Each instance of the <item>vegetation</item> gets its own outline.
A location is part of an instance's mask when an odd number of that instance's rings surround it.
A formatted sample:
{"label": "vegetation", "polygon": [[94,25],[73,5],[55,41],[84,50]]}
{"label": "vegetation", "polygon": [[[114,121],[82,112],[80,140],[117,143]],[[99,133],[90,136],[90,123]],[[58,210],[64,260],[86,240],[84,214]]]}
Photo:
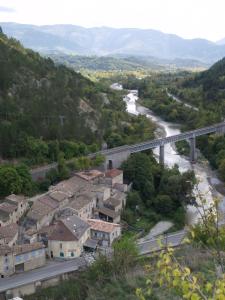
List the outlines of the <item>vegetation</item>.
{"label": "vegetation", "polygon": [[181,174],[176,166],[171,169],[161,167],[156,161],[151,154],[141,153],[137,154],[133,154],[122,166],[125,179],[133,183],[133,191],[128,194],[126,209],[123,216],[126,221],[131,225],[140,225],[142,219],[147,221],[144,223],[145,229],[149,229],[156,221],[163,219],[169,219],[173,221],[177,229],[183,228],[185,221],[185,206],[193,200],[191,194],[195,181],[194,172],[190,171]]}
{"label": "vegetation", "polygon": [[135,286],[142,280],[131,280],[133,272],[133,268],[136,268],[137,264],[136,260],[137,254],[136,246],[132,240],[127,238],[120,240],[114,244],[114,253],[111,259],[107,259],[104,255],[100,255],[96,262],[85,271],[80,273],[77,278],[66,281],[55,287],[40,290],[34,295],[25,297],[25,300],[75,300],[82,300],[87,299],[91,300],[98,299],[136,299],[135,294]]}

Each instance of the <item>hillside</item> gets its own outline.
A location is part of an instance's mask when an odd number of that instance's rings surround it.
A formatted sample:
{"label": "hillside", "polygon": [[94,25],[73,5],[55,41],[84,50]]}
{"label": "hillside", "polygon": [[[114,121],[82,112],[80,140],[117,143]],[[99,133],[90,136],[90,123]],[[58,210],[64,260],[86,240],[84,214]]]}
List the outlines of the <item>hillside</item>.
{"label": "hillside", "polygon": [[185,89],[192,89],[198,92],[198,98],[194,100],[199,102],[198,105],[212,105],[212,110],[216,110],[218,107],[218,111],[222,112],[223,119],[225,114],[225,58],[223,58],[206,71],[200,73],[196,75],[192,78],[184,81],[181,87]]}
{"label": "hillside", "polygon": [[0,32],[0,146],[0,157],[7,158],[25,158],[30,165],[39,164],[56,160],[59,150],[63,152],[68,159],[81,154],[85,155],[89,151],[93,152],[100,148],[104,140],[109,147],[118,146],[152,138],[154,129],[152,123],[143,116],[133,117],[126,112],[126,106],[122,99],[124,92],[116,92],[111,90],[108,84],[96,84],[85,78],[80,74],[62,65],[56,66],[52,60],[43,58],[37,53],[25,48],[15,39],[8,39],[6,35]]}
{"label": "hillside", "polygon": [[0,134],[1,154],[12,152],[15,147],[19,152],[18,145],[22,139],[27,135],[48,140],[64,138],[65,139],[76,139],[90,143],[96,140],[100,119],[100,109],[103,101],[101,96],[92,82],[71,70],[63,66],[55,66],[52,60],[43,58],[38,54],[30,50],[23,48],[20,43],[13,39],[8,39],[4,34],[0,34]]}
{"label": "hillside", "polygon": [[0,23],[5,33],[20,40],[25,46],[44,53],[58,51],[69,54],[88,55],[97,55],[99,56],[120,54],[140,56],[141,55],[157,57],[165,59],[193,59],[208,63],[212,63],[222,58],[225,54],[225,45],[221,46],[207,40],[199,39],[187,40],[171,34],[166,34],[156,30],[147,30],[131,28],[119,29],[105,27],[93,28],[87,28],[71,25],[56,25],[42,26],[26,25],[14,23]]}
{"label": "hillside", "polygon": [[127,71],[148,70],[167,71],[181,69],[207,68],[209,65],[205,63],[196,60],[186,59],[179,59],[169,60],[146,56],[129,56],[119,55],[111,57],[112,56],[100,56],[102,57],[94,56],[88,56],[72,55],[60,53],[53,53],[47,55],[51,58],[57,63],[64,64],[78,71],[85,70],[83,69],[94,71]]}

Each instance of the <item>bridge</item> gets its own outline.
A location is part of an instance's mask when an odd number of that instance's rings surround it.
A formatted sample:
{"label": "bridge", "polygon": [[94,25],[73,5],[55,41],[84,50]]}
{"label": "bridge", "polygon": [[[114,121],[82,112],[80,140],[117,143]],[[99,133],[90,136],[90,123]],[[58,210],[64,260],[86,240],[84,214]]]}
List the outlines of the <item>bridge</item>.
{"label": "bridge", "polygon": [[100,151],[89,155],[91,157],[95,157],[98,153],[106,157],[106,163],[105,168],[116,168],[120,166],[122,162],[128,158],[130,154],[152,149],[159,147],[159,160],[162,165],[164,165],[164,146],[167,144],[185,140],[189,141],[190,147],[190,160],[193,164],[196,160],[196,137],[212,133],[216,133],[221,134],[225,133],[225,121],[214,125],[198,129],[167,137],[151,140],[144,142],[132,145],[126,145],[105,150]]}
{"label": "bridge", "polygon": [[[89,154],[88,157],[93,158],[99,154],[105,156],[105,169],[116,168],[120,167],[121,163],[125,161],[131,154],[159,147],[159,160],[162,165],[164,165],[164,146],[167,144],[177,142],[177,141],[188,140],[190,144],[190,160],[193,164],[196,160],[196,137],[201,136],[206,134],[215,133],[221,134],[225,133],[225,121],[214,125],[190,131],[168,137],[151,140],[144,142],[132,145],[126,145]],[[40,178],[44,178],[46,174],[49,170],[57,168],[57,162],[47,165],[31,170],[31,174],[32,178],[36,181],[40,179]]]}

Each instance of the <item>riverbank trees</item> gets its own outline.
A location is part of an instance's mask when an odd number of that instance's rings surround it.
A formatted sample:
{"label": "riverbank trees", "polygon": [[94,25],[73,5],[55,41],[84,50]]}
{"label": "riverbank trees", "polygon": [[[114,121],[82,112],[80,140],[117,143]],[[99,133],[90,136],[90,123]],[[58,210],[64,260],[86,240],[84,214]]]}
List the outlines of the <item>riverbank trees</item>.
{"label": "riverbank trees", "polygon": [[184,173],[180,173],[178,167],[174,166],[172,169],[166,168],[162,168],[156,161],[151,154],[142,153],[138,153],[130,156],[127,161],[122,164],[125,179],[129,182],[133,182],[133,191],[128,194],[127,201],[127,207],[124,213],[124,218],[130,224],[138,224],[137,220],[142,218],[146,220],[146,226],[149,228],[153,223],[163,219],[171,219],[180,229],[185,223],[185,211],[184,207],[192,201],[191,193],[195,182],[194,172],[190,171]]}

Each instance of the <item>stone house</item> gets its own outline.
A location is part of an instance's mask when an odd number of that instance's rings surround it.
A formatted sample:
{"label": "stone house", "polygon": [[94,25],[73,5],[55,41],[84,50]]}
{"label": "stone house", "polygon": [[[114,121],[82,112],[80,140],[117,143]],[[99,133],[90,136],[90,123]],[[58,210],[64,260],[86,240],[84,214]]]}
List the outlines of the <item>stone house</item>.
{"label": "stone house", "polygon": [[15,272],[18,273],[25,271],[31,270],[45,265],[46,263],[46,257],[45,248],[43,244],[38,242],[37,243],[18,245],[17,245],[12,248],[13,250],[14,262]]}
{"label": "stone house", "polygon": [[69,259],[80,256],[83,250],[83,246],[90,237],[90,228],[89,224],[75,215],[66,218],[58,221],[55,228],[48,238],[48,253],[49,257],[54,258],[60,258]]}
{"label": "stone house", "polygon": [[12,224],[7,225],[3,227],[0,227],[0,245],[6,245],[11,246],[15,245],[18,238],[18,232],[19,228],[17,224],[16,223],[12,223]]}
{"label": "stone house", "polygon": [[110,197],[110,198],[105,201],[104,205],[105,207],[114,211],[117,213],[121,213],[123,208],[123,202],[118,199]]}
{"label": "stone house", "polygon": [[56,211],[59,206],[59,204],[50,197],[48,195],[44,195],[33,203],[33,204],[27,215],[27,225],[30,229],[32,227],[38,230],[42,228],[44,226],[48,225],[52,222],[54,215]]}
{"label": "stone house", "polygon": [[110,185],[112,187],[116,184],[123,184],[123,171],[118,169],[112,169],[105,172],[105,180],[106,184]]}
{"label": "stone house", "polygon": [[37,243],[33,244],[28,244],[18,245],[11,247],[7,245],[0,245],[0,275],[2,278],[11,275],[16,272],[17,273],[34,269],[45,265],[46,261],[46,256],[44,247],[42,243]]}
{"label": "stone house", "polygon": [[8,225],[12,223],[17,223],[19,219],[18,217],[17,210],[17,205],[8,203],[6,202],[4,202],[0,204],[0,227]]}
{"label": "stone house", "polygon": [[14,272],[14,260],[12,248],[7,245],[0,245],[0,277],[3,278],[12,275]]}
{"label": "stone house", "polygon": [[112,209],[108,208],[104,206],[103,207],[97,208],[96,207],[94,215],[96,219],[99,219],[107,222],[116,223],[120,223],[121,217],[120,212],[117,212]]}
{"label": "stone house", "polygon": [[111,191],[110,187],[109,187],[105,185],[101,184],[99,185],[94,185],[91,187],[91,191],[96,194],[96,205],[97,207],[101,207],[103,206],[105,201],[111,196]]}
{"label": "stone house", "polygon": [[29,208],[28,201],[27,197],[26,197],[22,195],[18,195],[12,194],[7,197],[6,197],[4,202],[6,202],[10,204],[18,206],[17,207],[17,213],[18,221],[28,209]]}
{"label": "stone house", "polygon": [[87,170],[89,171],[84,171],[76,173],[76,177],[77,176],[93,184],[99,184],[101,179],[102,178],[104,177],[104,173],[98,170]]}
{"label": "stone house", "polygon": [[121,235],[121,226],[118,224],[110,223],[99,220],[93,219],[89,219],[88,222],[91,228],[91,239],[98,240],[100,246],[107,247],[111,246],[114,240],[119,238]]}
{"label": "stone house", "polygon": [[94,210],[94,209],[96,206],[96,197],[94,193],[88,192],[73,197],[72,199],[71,197],[71,201],[68,205],[68,209],[69,207],[74,213],[75,214],[80,217],[80,218],[85,220],[92,217]]}

